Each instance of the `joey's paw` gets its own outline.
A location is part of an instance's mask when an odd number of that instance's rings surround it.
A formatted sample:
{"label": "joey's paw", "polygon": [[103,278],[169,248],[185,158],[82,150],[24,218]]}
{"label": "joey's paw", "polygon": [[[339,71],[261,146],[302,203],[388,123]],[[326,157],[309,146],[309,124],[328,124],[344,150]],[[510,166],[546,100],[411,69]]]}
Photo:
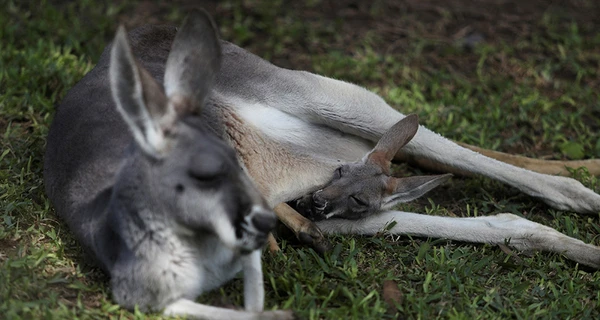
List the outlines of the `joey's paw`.
{"label": "joey's paw", "polygon": [[331,249],[331,245],[327,239],[322,233],[320,229],[312,222],[303,225],[297,233],[297,237],[302,243],[310,246],[316,251],[320,254],[322,254]]}

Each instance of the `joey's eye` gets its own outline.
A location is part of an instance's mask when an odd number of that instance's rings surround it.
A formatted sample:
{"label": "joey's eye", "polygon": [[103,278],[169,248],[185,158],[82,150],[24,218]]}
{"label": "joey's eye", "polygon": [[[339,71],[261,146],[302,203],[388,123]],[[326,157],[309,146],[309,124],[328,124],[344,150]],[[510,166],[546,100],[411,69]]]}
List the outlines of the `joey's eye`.
{"label": "joey's eye", "polygon": [[350,196],[351,201],[352,201],[358,206],[364,207],[368,206],[368,203],[362,199],[356,196],[352,195],[353,196]]}

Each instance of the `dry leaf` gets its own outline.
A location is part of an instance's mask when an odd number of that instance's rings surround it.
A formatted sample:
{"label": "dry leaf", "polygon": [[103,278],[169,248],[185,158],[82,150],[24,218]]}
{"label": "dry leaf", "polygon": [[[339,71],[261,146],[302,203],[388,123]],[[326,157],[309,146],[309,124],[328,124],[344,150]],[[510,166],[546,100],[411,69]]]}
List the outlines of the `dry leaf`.
{"label": "dry leaf", "polygon": [[398,284],[392,280],[385,280],[383,283],[383,299],[388,305],[390,309],[395,309],[397,304],[401,304],[403,299],[403,295],[399,288]]}

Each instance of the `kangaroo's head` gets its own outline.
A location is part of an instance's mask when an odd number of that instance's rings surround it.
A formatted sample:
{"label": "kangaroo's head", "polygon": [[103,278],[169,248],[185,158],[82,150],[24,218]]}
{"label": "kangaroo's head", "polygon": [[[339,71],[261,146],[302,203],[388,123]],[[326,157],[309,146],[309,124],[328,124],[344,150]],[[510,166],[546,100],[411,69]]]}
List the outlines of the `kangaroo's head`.
{"label": "kangaroo's head", "polygon": [[361,161],[354,163],[344,164],[336,169],[330,182],[321,189],[300,199],[297,204],[299,212],[315,221],[332,218],[361,219],[382,210],[388,209],[399,203],[414,200],[445,181],[451,176],[450,174],[431,176],[417,176],[401,178],[390,176],[390,169],[391,161],[397,152],[413,138],[418,129],[418,119],[416,115],[409,115],[397,123],[385,133],[375,147]]}
{"label": "kangaroo's head", "polygon": [[132,132],[135,143],[133,155],[126,163],[116,184],[121,202],[136,202],[129,205],[134,208],[136,220],[141,229],[169,228],[191,238],[206,235],[217,236],[227,247],[244,252],[255,250],[264,244],[268,234],[275,225],[276,217],[238,163],[234,150],[214,134],[199,115],[210,93],[221,62],[221,49],[214,25],[208,14],[200,11],[190,13],[175,37],[165,68],[164,86],[159,85],[134,57],[123,28],[118,31],[111,50],[110,80],[113,97],[120,113]]}

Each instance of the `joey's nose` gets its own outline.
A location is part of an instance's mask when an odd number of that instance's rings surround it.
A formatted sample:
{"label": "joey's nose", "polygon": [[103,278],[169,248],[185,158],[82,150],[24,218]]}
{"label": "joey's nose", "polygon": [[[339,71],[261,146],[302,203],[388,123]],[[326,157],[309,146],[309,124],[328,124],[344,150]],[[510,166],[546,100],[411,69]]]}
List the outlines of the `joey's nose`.
{"label": "joey's nose", "polygon": [[255,214],[252,218],[252,223],[255,228],[259,231],[262,232],[267,233],[274,229],[276,225],[277,219],[276,217],[272,215],[262,214]]}
{"label": "joey's nose", "polygon": [[328,207],[328,202],[327,198],[323,196],[323,194],[322,190],[320,190],[312,194],[312,204],[313,210],[315,210],[321,213],[330,210],[329,205]]}

